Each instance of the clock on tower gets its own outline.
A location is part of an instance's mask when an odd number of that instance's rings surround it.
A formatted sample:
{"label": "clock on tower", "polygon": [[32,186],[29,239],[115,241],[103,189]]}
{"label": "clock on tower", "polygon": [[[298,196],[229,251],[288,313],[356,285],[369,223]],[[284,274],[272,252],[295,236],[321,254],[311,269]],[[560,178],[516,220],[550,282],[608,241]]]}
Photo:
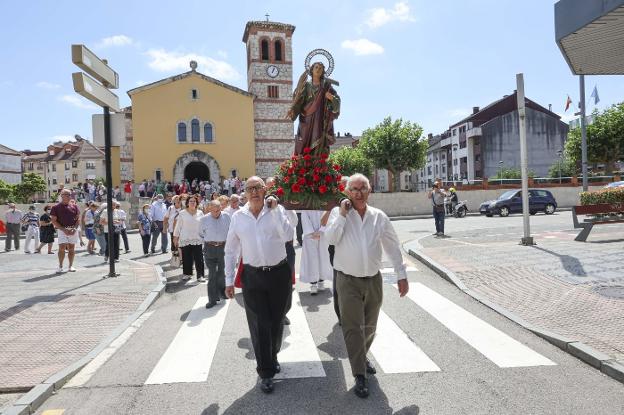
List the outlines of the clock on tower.
{"label": "clock on tower", "polygon": [[242,41],[246,44],[247,56],[247,67],[248,91],[256,96],[254,103],[254,125],[256,149],[256,174],[262,177],[273,175],[277,166],[292,154],[294,146],[294,133],[292,121],[285,118],[291,104],[293,84],[292,79],[292,35],[295,29],[294,25],[268,21],[250,21],[246,25]]}

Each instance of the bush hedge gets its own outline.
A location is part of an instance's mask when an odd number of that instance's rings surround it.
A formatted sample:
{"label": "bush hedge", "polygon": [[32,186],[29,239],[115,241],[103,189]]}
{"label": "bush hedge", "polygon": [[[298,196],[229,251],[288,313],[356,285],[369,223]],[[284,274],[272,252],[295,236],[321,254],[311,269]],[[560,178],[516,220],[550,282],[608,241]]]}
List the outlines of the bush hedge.
{"label": "bush hedge", "polygon": [[596,191],[590,192],[581,192],[580,195],[581,205],[609,204],[613,204],[624,203],[624,188],[608,188]]}

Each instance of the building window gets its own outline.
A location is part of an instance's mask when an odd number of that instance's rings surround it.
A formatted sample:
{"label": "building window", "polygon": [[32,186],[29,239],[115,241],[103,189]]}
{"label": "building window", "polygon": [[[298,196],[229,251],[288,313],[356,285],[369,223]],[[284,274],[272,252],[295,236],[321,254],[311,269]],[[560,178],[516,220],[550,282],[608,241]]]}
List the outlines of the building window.
{"label": "building window", "polygon": [[55,178],[52,179],[52,184],[55,185],[57,184],[57,179]]}
{"label": "building window", "polygon": [[183,122],[179,122],[178,125],[178,141],[182,142],[186,142],[187,140],[186,136],[187,134],[186,130],[187,130],[186,124]]}
{"label": "building window", "polygon": [[446,170],[445,165],[444,167],[443,165],[441,170],[444,175],[446,172]]}
{"label": "building window", "polygon": [[95,169],[95,163],[91,161],[87,161],[86,164],[86,169],[90,170]]}
{"label": "building window", "polygon": [[480,155],[475,155],[475,162],[479,162],[481,158]]}
{"label": "building window", "polygon": [[269,85],[268,87],[267,85],[268,93],[268,97],[271,98],[279,98],[279,87],[275,85]]}
{"label": "building window", "polygon": [[74,173],[73,175],[72,173],[72,181],[77,182],[78,180],[78,174]]}
{"label": "building window", "polygon": [[76,160],[72,160],[72,168],[77,168],[78,166],[78,161]]}
{"label": "building window", "polygon": [[432,174],[432,170],[431,166],[428,166],[427,171],[428,169],[428,176],[431,176]]}
{"label": "building window", "polygon": [[196,89],[192,89],[191,92],[191,99],[193,100],[197,100],[198,98],[198,90]]}
{"label": "building window", "polygon": [[65,178],[65,184],[70,184],[71,182],[70,178],[71,177],[67,176]]}
{"label": "building window", "polygon": [[162,173],[160,169],[157,169],[155,172],[155,179],[157,183],[161,181],[162,179]]}
{"label": "building window", "polygon": [[455,129],[452,130],[452,135],[455,136],[456,136],[457,130]]}
{"label": "building window", "polygon": [[206,143],[210,143],[213,142],[213,128],[211,123],[205,123],[204,126],[204,139]]}
{"label": "building window", "polygon": [[52,164],[52,171],[55,172],[56,172],[56,164]]}
{"label": "building window", "polygon": [[65,162],[64,164],[65,170],[70,170],[70,164],[69,162]]}
{"label": "building window", "polygon": [[457,158],[456,158],[454,159],[453,160],[453,165],[455,165],[456,167],[457,163]]}
{"label": "building window", "polygon": [[28,163],[28,170],[32,171],[34,168],[34,163]]}
{"label": "building window", "polygon": [[270,60],[269,59],[269,44],[268,40],[264,39],[261,42],[261,60],[266,61]]}
{"label": "building window", "polygon": [[282,51],[282,43],[280,40],[276,40],[274,44],[275,57],[275,61],[279,61],[278,62],[283,60]]}
{"label": "building window", "polygon": [[196,118],[191,121],[191,136],[192,142],[198,142],[200,141],[200,137],[199,122]]}

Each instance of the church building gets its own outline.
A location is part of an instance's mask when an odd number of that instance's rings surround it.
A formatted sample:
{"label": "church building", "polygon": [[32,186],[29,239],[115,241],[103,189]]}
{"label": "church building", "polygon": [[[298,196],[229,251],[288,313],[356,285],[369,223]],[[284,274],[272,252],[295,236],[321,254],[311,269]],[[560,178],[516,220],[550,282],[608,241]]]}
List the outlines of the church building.
{"label": "church building", "polygon": [[246,25],[242,39],[246,46],[248,90],[243,90],[203,74],[194,61],[189,71],[127,91],[133,104],[117,116],[125,120],[125,136],[112,145],[120,147],[118,153],[122,180],[155,180],[180,182],[183,178],[216,181],[234,176],[245,178],[255,174],[264,177],[272,175],[278,165],[293,153],[293,122],[285,117],[291,104],[292,90],[292,36],[295,26],[269,21],[250,21]]}

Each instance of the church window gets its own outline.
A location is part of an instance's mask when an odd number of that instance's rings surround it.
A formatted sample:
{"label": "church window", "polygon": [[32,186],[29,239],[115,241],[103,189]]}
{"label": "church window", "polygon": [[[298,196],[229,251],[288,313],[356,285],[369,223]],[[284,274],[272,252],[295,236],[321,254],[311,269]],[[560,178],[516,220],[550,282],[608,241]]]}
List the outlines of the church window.
{"label": "church window", "polygon": [[279,89],[277,85],[270,85],[268,86],[267,87],[267,94],[269,98],[279,98]]}
{"label": "church window", "polygon": [[200,137],[199,122],[196,118],[191,121],[191,136],[192,142],[198,142],[200,141]]}
{"label": "church window", "polygon": [[266,61],[270,60],[269,59],[269,44],[268,40],[264,39],[261,42],[261,60]]}
{"label": "church window", "polygon": [[204,126],[204,139],[206,143],[210,143],[213,142],[213,128],[211,123],[205,123]]}
{"label": "church window", "polygon": [[183,122],[179,122],[178,125],[178,141],[181,142],[186,142],[187,139],[186,138],[187,133],[186,132],[187,128],[185,123]]}
{"label": "church window", "polygon": [[197,100],[198,98],[198,90],[196,89],[192,89],[191,92],[191,97],[193,100]]}
{"label": "church window", "polygon": [[275,57],[275,61],[279,61],[278,62],[283,60],[282,51],[282,43],[280,40],[276,40],[274,44]]}

